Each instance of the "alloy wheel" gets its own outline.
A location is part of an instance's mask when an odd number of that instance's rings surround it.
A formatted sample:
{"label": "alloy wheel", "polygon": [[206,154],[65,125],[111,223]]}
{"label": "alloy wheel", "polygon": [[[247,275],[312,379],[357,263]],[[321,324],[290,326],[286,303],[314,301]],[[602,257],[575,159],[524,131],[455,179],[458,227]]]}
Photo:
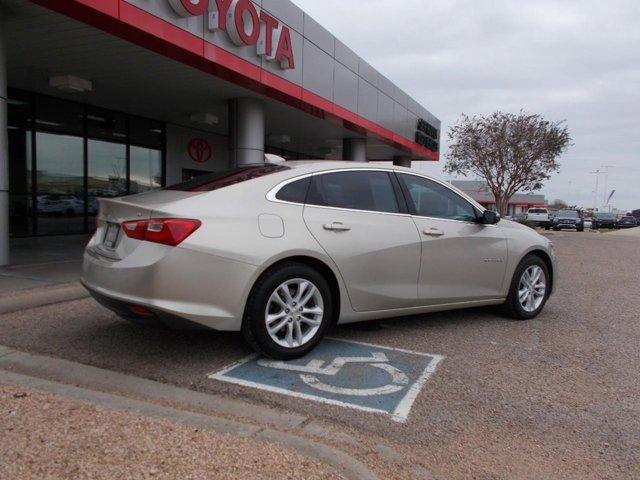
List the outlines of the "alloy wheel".
{"label": "alloy wheel", "polygon": [[321,326],[324,314],[324,303],[319,289],[311,281],[304,279],[293,279],[280,284],[273,292],[269,298],[265,312],[265,320],[267,331],[272,340],[282,347],[289,348],[297,348],[306,344],[314,338]]}
{"label": "alloy wheel", "polygon": [[519,281],[518,294],[518,300],[523,309],[529,314],[537,310],[543,302],[546,294],[546,276],[542,268],[537,265],[530,265],[523,273]]}

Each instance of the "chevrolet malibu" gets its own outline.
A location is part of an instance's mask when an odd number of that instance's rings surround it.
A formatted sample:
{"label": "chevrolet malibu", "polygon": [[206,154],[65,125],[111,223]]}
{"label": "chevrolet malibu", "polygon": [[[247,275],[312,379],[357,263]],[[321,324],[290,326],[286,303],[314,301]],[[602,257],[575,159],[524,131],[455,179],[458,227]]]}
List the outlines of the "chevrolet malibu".
{"label": "chevrolet malibu", "polygon": [[249,344],[264,355],[280,359],[296,358],[312,350],[331,325],[479,306],[501,305],[506,313],[516,319],[531,319],[541,312],[556,283],[555,255],[551,242],[530,228],[499,218],[450,185],[401,167],[384,167],[348,162],[288,162],[248,166],[213,174],[160,190],[114,199],[101,199],[96,232],[85,251],[82,282],[97,300],[124,318],[138,322],[242,332]]}

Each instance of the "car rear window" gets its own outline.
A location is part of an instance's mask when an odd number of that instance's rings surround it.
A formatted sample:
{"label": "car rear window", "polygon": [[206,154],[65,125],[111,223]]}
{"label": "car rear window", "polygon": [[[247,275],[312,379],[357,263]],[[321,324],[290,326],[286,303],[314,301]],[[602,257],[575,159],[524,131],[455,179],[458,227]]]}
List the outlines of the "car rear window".
{"label": "car rear window", "polygon": [[284,186],[280,189],[276,195],[276,199],[289,202],[298,203],[305,203],[305,201],[311,180],[312,178],[308,177],[303,179],[295,181]]}
{"label": "car rear window", "polygon": [[545,214],[549,212],[545,209],[537,209],[533,208],[535,209],[530,209],[529,208],[528,213],[537,214]]}
{"label": "car rear window", "polygon": [[237,168],[221,172],[217,172],[200,176],[189,181],[166,187],[166,190],[170,190],[194,192],[207,192],[216,190],[233,185],[279,172],[288,170],[291,168],[281,165],[257,165]]}

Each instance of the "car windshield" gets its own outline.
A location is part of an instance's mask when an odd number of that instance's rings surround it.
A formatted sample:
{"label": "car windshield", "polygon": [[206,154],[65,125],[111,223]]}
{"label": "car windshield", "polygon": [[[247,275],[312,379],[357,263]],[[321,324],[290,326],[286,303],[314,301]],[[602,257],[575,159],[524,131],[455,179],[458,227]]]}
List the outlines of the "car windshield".
{"label": "car windshield", "polygon": [[601,219],[613,219],[615,218],[613,214],[609,213],[597,213],[596,216],[596,218]]}
{"label": "car windshield", "polygon": [[197,177],[182,183],[167,187],[166,190],[172,190],[194,192],[207,192],[219,189],[275,173],[289,170],[289,167],[278,165],[256,165],[252,166],[241,167],[221,172],[206,174]]}
{"label": "car windshield", "polygon": [[628,221],[635,221],[635,217],[629,216],[625,216],[624,218],[623,216],[621,220]]}
{"label": "car windshield", "polygon": [[556,216],[561,217],[574,218],[578,218],[578,214],[577,211],[571,210],[562,210],[558,212]]}

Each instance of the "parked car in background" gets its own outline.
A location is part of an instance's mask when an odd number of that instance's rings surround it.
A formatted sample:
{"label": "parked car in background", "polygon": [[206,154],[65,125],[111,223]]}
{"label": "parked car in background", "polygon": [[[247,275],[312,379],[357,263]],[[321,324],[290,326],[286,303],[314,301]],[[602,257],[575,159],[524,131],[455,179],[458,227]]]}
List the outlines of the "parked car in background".
{"label": "parked car in background", "polygon": [[545,208],[530,208],[527,212],[526,217],[526,221],[531,224],[537,226],[544,228],[548,230],[551,226],[549,211]]}
{"label": "parked car in background", "polygon": [[551,241],[526,226],[504,220],[450,185],[406,169],[345,162],[290,162],[249,166],[211,174],[160,190],[115,199],[101,199],[96,232],[85,250],[82,282],[98,301],[125,318],[146,323],[195,326],[226,331],[242,331],[249,344],[263,354],[280,359],[300,357],[315,347],[331,325],[474,306],[502,305],[506,313],[516,319],[532,319],[541,312],[554,287],[555,255]]}
{"label": "parked car in background", "polygon": [[618,228],[618,223],[616,218],[614,214],[605,212],[599,212],[595,214],[595,219],[594,228],[599,229],[603,228],[612,229]]}
{"label": "parked car in background", "polygon": [[83,199],[77,196],[69,194],[48,194],[46,195],[40,195],[36,198],[37,212],[43,215],[68,215],[66,216],[81,215],[84,213],[84,203]]}
{"label": "parked car in background", "polygon": [[624,216],[618,220],[618,228],[632,228],[637,226],[637,222],[634,216]]}
{"label": "parked car in background", "polygon": [[567,209],[558,211],[554,217],[552,224],[553,230],[557,231],[563,229],[574,229],[579,232],[584,231],[584,222],[579,211],[571,209]]}

